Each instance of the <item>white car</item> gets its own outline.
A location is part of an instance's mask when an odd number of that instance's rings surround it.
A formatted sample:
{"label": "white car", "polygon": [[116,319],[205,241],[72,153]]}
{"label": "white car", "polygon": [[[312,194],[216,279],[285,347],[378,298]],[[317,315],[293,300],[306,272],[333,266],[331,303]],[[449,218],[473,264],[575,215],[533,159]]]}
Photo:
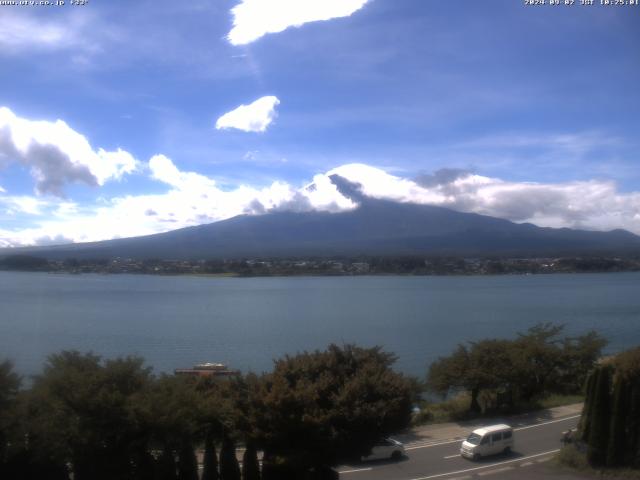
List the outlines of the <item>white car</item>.
{"label": "white car", "polygon": [[488,455],[492,455],[502,453],[509,454],[514,446],[513,430],[511,426],[504,424],[499,424],[476,429],[469,436],[461,445],[460,453],[463,457],[470,458],[475,460]]}
{"label": "white car", "polygon": [[405,449],[403,443],[391,438],[386,438],[374,446],[370,454],[362,458],[362,461],[367,461],[385,459],[389,459],[398,460],[404,456],[405,456]]}

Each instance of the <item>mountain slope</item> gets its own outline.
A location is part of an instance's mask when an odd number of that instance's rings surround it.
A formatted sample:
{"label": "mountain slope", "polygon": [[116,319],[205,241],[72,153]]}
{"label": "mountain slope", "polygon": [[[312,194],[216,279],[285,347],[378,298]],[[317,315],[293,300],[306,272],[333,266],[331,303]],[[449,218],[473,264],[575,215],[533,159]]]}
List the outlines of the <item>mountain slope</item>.
{"label": "mountain slope", "polygon": [[312,212],[274,212],[257,216],[243,215],[219,222],[147,236],[90,243],[5,251],[0,254],[25,253],[56,259],[74,257],[80,259],[113,257],[179,259],[220,258],[364,255],[449,255],[482,256],[488,255],[529,256],[592,254],[623,254],[640,252],[640,237],[623,230],[597,232],[563,229],[542,228],[529,224],[516,224],[506,220],[475,214],[463,213],[439,207],[360,198],[360,208],[342,213]]}

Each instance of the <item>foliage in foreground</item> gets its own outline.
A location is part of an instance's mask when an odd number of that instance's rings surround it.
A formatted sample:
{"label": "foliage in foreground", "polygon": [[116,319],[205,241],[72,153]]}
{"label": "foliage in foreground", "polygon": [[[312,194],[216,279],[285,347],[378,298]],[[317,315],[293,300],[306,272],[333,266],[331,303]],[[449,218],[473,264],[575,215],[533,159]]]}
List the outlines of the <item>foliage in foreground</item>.
{"label": "foliage in foreground", "polygon": [[[377,348],[366,349],[350,345],[339,347],[332,344],[327,350],[288,356],[276,361],[273,372],[260,376],[252,375],[231,379],[203,379],[175,376],[154,376],[140,357],[129,357],[103,361],[97,355],[66,351],[51,356],[29,390],[19,391],[20,380],[8,362],[0,363],[0,477],[4,480],[37,478],[86,480],[150,479],[197,480],[198,476],[195,448],[205,446],[204,479],[240,480],[241,473],[236,456],[236,441],[246,444],[244,480],[260,478],[256,449],[265,451],[266,463],[272,462],[279,470],[278,478],[324,478],[331,473],[329,467],[344,459],[366,454],[378,439],[409,426],[411,406],[416,394],[413,382],[390,369],[396,357]],[[215,453],[215,444],[221,445],[219,461]]]}
{"label": "foliage in foreground", "polygon": [[564,327],[543,322],[533,327],[513,340],[490,339],[460,344],[450,356],[442,357],[431,365],[427,377],[427,387],[433,392],[444,395],[463,390],[470,393],[469,410],[473,415],[489,409],[504,408],[513,411],[520,405],[529,405],[550,394],[573,394],[580,393],[586,377],[597,361],[606,342],[600,335],[592,331],[578,337],[559,337]]}
{"label": "foliage in foreground", "polygon": [[625,466],[640,469],[640,347],[626,351],[604,362],[595,369],[588,379],[584,411],[580,423],[580,437],[587,445],[587,459],[592,466],[618,467]]}

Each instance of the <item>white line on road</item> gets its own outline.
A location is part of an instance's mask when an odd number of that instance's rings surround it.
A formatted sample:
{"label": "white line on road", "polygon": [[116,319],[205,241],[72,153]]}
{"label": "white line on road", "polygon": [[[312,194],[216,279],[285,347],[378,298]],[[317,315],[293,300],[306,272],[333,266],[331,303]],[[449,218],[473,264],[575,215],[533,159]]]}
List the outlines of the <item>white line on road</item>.
{"label": "white line on road", "polygon": [[580,418],[581,415],[573,415],[575,416],[565,417],[563,418],[532,425],[523,427],[515,428],[514,431],[518,431],[527,429],[546,425],[560,422],[577,418]]}
{"label": "white line on road", "polygon": [[449,459],[453,458],[460,457],[460,454],[454,454],[456,455],[451,455],[443,457],[445,459]]}
{"label": "white line on road", "polygon": [[356,469],[340,471],[338,472],[339,474],[354,473],[359,472],[368,471],[372,470],[372,467],[367,467],[369,468]]}
{"label": "white line on road", "polygon": [[478,473],[477,475],[479,476],[483,476],[490,475],[506,471],[512,470],[516,467],[511,466],[507,466],[501,468]]}
{"label": "white line on road", "polygon": [[[575,416],[566,417],[541,423],[536,424],[523,427],[515,428],[514,431],[518,431],[537,427],[560,422],[574,419],[580,417],[580,415],[573,415]],[[462,441],[462,439],[456,439],[443,442],[421,445],[405,446],[405,450],[412,450],[424,448],[428,448],[437,446],[450,444],[454,443],[458,443]]]}
{"label": "white line on road", "polygon": [[463,440],[460,439],[456,439],[458,440],[452,440],[444,442],[430,444],[413,446],[409,446],[409,447],[405,446],[405,450],[411,450],[423,448],[427,448],[436,446],[449,444],[454,443],[459,443]]}
{"label": "white line on road", "polygon": [[446,476],[459,474],[482,469],[489,468],[516,462],[542,456],[547,455],[558,452],[559,448],[554,450],[545,452],[537,454],[519,458],[512,460],[491,464],[483,466],[466,469],[452,472],[448,472],[424,477],[420,477],[411,479],[412,480],[427,480]]}

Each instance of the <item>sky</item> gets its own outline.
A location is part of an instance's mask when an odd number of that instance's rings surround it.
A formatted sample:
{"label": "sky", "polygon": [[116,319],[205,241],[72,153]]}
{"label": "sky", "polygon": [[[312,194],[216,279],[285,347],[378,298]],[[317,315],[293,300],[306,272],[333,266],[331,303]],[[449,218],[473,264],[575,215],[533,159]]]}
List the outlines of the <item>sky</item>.
{"label": "sky", "polygon": [[338,212],[358,207],[333,186],[328,176],[338,174],[359,185],[365,194],[394,201],[424,203],[545,226],[603,230],[621,228],[640,233],[640,5],[585,5],[567,0],[558,5],[527,5],[521,0],[218,0],[162,1],[94,0],[58,5],[3,1],[0,9],[0,247],[82,242],[149,234],[226,219],[243,213],[256,215],[278,210]]}

